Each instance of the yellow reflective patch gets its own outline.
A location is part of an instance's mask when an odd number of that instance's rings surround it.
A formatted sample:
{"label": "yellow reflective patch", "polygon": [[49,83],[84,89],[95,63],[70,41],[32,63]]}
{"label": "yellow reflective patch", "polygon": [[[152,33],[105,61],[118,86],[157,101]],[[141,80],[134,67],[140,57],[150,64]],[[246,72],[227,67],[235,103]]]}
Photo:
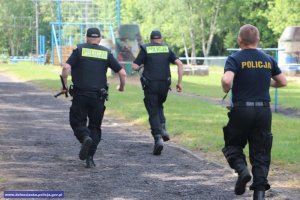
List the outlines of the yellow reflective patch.
{"label": "yellow reflective patch", "polygon": [[167,53],[169,52],[169,48],[166,46],[148,46],[147,45],[146,50],[148,54],[157,53]]}
{"label": "yellow reflective patch", "polygon": [[272,66],[270,62],[254,61],[244,61],[246,62],[241,62],[241,65],[242,69],[252,69],[261,68],[268,69],[272,69]]}
{"label": "yellow reflective patch", "polygon": [[108,52],[106,51],[96,49],[82,48],[82,55],[83,57],[87,57],[96,58],[103,59],[107,60],[108,56]]}

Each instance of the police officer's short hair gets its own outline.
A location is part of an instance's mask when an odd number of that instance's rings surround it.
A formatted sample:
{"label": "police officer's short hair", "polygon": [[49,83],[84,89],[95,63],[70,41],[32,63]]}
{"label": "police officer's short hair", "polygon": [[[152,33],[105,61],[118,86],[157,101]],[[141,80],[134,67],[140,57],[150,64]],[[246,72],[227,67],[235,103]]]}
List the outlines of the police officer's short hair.
{"label": "police officer's short hair", "polygon": [[250,24],[246,24],[241,27],[239,32],[239,36],[242,40],[242,42],[246,45],[257,44],[260,38],[259,30],[254,26]]}

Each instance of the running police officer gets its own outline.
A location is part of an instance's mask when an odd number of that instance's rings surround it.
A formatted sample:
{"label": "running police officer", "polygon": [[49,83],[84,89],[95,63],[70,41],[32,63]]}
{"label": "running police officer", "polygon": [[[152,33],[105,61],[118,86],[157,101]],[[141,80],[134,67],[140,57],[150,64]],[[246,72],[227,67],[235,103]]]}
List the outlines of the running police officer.
{"label": "running police officer", "polygon": [[228,114],[229,120],[228,124],[223,128],[224,134],[225,146],[222,150],[224,155],[228,162],[231,168],[235,170],[238,175],[234,190],[236,195],[242,195],[245,191],[246,185],[252,178],[247,168],[247,164],[243,150],[248,141],[249,145],[249,151],[250,161],[252,168],[253,182],[249,189],[254,190],[253,199],[258,200],[264,199],[266,190],[271,189],[267,179],[271,157],[272,138],[271,127],[271,117],[269,87],[283,87],[287,85],[286,79],[279,68],[275,60],[270,56],[258,50],[257,47],[260,39],[258,30],[255,26],[247,24],[241,27],[239,32],[238,41],[241,50],[228,57],[225,65],[224,74],[222,78],[222,83],[223,91],[227,93],[231,88],[232,92],[232,106],[231,110]]}
{"label": "running police officer", "polygon": [[[79,154],[79,158],[82,160],[86,160],[86,167],[88,168],[96,166],[93,160],[94,155],[101,138],[101,126],[104,113],[106,107],[104,104],[108,94],[108,88],[106,75],[108,67],[112,69],[116,73],[118,73],[120,80],[120,84],[118,90],[122,92],[124,88],[126,76],[126,72],[120,65],[113,56],[110,50],[100,45],[99,46],[101,34],[98,28],[88,28],[86,36],[86,43],[77,45],[77,47],[63,66],[62,75],[67,86],[67,81],[68,73],[71,71],[73,86],[69,91],[73,98],[70,110],[70,124],[76,137],[82,144]],[[87,123],[87,118],[88,120],[88,126]]]}
{"label": "running police officer", "polygon": [[142,73],[141,81],[144,92],[144,103],[149,116],[149,121],[151,128],[151,132],[154,138],[154,146],[153,155],[160,155],[163,148],[163,144],[162,139],[167,142],[170,138],[166,131],[165,124],[166,120],[164,115],[163,104],[166,101],[171,82],[170,63],[176,64],[178,68],[178,82],[176,86],[178,92],[182,92],[182,86],[183,64],[169,48],[167,45],[163,44],[163,39],[159,31],[152,31],[150,37],[151,42],[147,44],[142,45],[139,53],[137,57],[133,63],[133,69],[138,70],[143,63],[144,67],[143,74]]}

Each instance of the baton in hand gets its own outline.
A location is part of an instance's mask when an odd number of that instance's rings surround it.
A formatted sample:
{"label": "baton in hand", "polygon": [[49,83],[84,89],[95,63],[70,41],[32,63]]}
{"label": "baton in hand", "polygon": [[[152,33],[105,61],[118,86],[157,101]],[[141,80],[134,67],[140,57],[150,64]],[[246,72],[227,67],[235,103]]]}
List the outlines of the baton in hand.
{"label": "baton in hand", "polygon": [[68,90],[64,82],[62,75],[60,75],[60,78],[63,90],[67,91],[65,92],[61,92],[53,96],[56,98],[61,95],[64,94],[65,94],[66,99],[68,96]]}

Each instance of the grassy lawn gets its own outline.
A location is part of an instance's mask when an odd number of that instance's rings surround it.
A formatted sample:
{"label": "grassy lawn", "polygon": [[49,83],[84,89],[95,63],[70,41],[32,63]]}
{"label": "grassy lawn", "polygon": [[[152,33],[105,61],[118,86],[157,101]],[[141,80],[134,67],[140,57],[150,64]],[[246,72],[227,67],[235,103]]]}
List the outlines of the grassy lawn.
{"label": "grassy lawn", "polygon": [[[227,123],[227,110],[223,107],[185,96],[179,96],[170,94],[168,100],[165,104],[165,109],[167,121],[167,127],[170,133],[175,136],[180,143],[192,149],[215,153],[219,152],[223,146],[223,139],[222,126]],[[274,162],[280,164],[296,164],[300,166],[300,152],[298,147],[300,144],[300,137],[298,133],[298,128],[300,125],[300,119],[291,118],[278,114],[273,114],[273,133],[274,137],[272,157]],[[134,123],[148,125],[148,117],[143,104],[143,94],[139,86],[131,85],[127,85],[126,92],[124,93],[110,92],[110,99],[107,105],[111,109],[117,111],[119,115],[124,115],[129,119],[134,120]],[[115,84],[111,84],[113,88],[117,86]]]}
{"label": "grassy lawn", "polygon": [[[193,98],[185,96],[170,94],[168,100],[165,104],[165,111],[167,119],[167,127],[174,141],[175,141],[191,149],[198,150],[209,153],[221,155],[221,149],[223,146],[223,139],[222,126],[227,123],[227,110],[223,107],[206,102]],[[273,163],[283,166],[291,166],[300,172],[300,138],[299,133],[300,119],[287,117],[280,114],[273,114],[273,131],[274,138],[272,155]],[[143,94],[140,86],[136,84],[127,84],[125,93],[120,93],[115,90],[117,82],[116,79],[110,79],[110,97],[107,103],[108,111],[117,116],[121,116],[131,122],[148,128],[148,117],[143,102]],[[58,76],[61,68],[53,66],[39,66],[28,63],[26,64],[0,65],[0,72],[12,74],[21,79],[37,85],[37,86],[51,90],[56,91],[60,88],[60,81]],[[222,68],[211,68],[210,75],[205,77],[187,76],[184,77],[184,92],[217,98],[221,98],[223,94],[220,87],[220,80],[222,73]],[[280,102],[283,106],[290,107],[299,107],[299,98],[300,86],[295,83],[289,83],[288,89],[280,89]]]}
{"label": "grassy lawn", "polygon": [[[210,67],[209,72],[209,76],[184,76],[183,81],[184,79],[184,92],[190,93],[198,95],[221,99],[224,94],[220,86],[221,82],[220,83],[223,72],[223,68],[219,67]],[[278,89],[278,97],[279,105],[285,108],[300,108],[300,82],[293,80],[288,82],[288,87]],[[270,92],[272,104],[276,103],[275,102],[275,89],[271,88]],[[177,79],[177,74],[172,74],[174,81]]]}

